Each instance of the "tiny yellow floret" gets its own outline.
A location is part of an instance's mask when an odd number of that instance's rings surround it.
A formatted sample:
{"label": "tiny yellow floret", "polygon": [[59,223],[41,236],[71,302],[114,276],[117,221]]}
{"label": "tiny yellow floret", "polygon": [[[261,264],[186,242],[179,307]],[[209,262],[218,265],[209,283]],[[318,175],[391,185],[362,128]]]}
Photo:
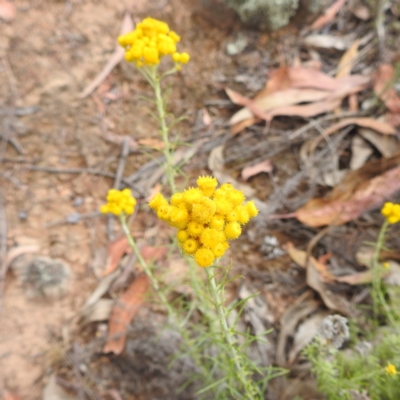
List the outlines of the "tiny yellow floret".
{"label": "tiny yellow floret", "polygon": [[204,268],[212,265],[215,259],[215,257],[213,253],[210,249],[202,247],[203,248],[198,249],[195,254],[195,260],[198,265]]}
{"label": "tiny yellow floret", "polygon": [[390,375],[391,376],[395,376],[397,374],[397,370],[395,366],[393,364],[389,363],[388,364],[385,369],[386,374]]}
{"label": "tiny yellow floret", "polygon": [[216,179],[216,178],[209,176],[202,176],[197,179],[197,184],[198,186],[205,196],[212,196],[216,187],[218,183]]}
{"label": "tiny yellow floret", "polygon": [[168,202],[161,193],[157,193],[150,201],[148,204],[149,204],[149,207],[156,211],[162,206],[164,206],[168,205]]}
{"label": "tiny yellow floret", "polygon": [[194,254],[198,248],[198,242],[194,239],[193,239],[190,238],[185,241],[184,241],[182,245],[182,249],[188,254]]}

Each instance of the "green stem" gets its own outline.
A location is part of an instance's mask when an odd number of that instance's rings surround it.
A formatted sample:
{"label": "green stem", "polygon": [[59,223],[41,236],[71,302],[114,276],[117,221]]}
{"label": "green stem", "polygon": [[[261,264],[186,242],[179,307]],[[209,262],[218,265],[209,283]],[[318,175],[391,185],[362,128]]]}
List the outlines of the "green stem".
{"label": "green stem", "polygon": [[237,346],[236,341],[232,332],[228,325],[226,317],[227,312],[223,304],[223,297],[224,299],[223,290],[219,289],[216,283],[214,273],[214,267],[208,267],[206,270],[208,280],[211,294],[213,299],[214,305],[218,313],[221,330],[229,349],[230,355],[234,363],[236,370],[236,376],[239,380],[242,387],[246,393],[246,399],[250,400],[257,399],[253,396],[257,393],[261,395],[255,386],[252,381],[249,380],[247,375],[241,362],[241,356],[236,347]]}
{"label": "green stem", "polygon": [[384,297],[382,290],[382,276],[383,278],[382,268],[379,262],[380,253],[384,245],[386,233],[389,226],[389,224],[386,219],[381,228],[379,233],[375,250],[373,255],[372,264],[372,272],[373,276],[372,289],[373,308],[375,320],[378,316],[379,312],[379,305],[381,305],[384,309],[387,317],[393,325],[394,321],[395,322],[390,309]]}
{"label": "green stem", "polygon": [[161,136],[163,140],[164,144],[163,154],[166,160],[165,166],[166,170],[167,179],[172,193],[176,193],[175,180],[175,173],[173,157],[171,150],[171,145],[169,139],[169,129],[166,122],[166,108],[165,106],[161,88],[161,78],[158,76],[156,67],[152,67],[149,71],[150,78],[148,79],[154,91],[156,100],[156,105],[159,118],[160,130]]}
{"label": "green stem", "polygon": [[131,246],[144,271],[148,277],[154,290],[155,290],[165,308],[167,309],[169,317],[171,318],[172,322],[176,323],[177,320],[174,309],[172,308],[165,295],[160,289],[158,282],[153,273],[142,256],[138,247],[130,232],[126,219],[126,214],[121,214],[119,218],[124,232],[128,240],[129,245]]}

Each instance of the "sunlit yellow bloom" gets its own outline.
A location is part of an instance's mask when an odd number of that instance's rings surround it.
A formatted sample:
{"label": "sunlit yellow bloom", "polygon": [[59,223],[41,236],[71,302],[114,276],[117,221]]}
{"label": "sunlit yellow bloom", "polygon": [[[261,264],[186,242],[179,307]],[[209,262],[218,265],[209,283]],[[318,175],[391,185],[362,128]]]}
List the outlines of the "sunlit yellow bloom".
{"label": "sunlit yellow bloom", "polygon": [[204,228],[202,232],[200,237],[200,241],[204,247],[210,248],[214,246],[217,243],[221,241],[221,237],[220,234],[221,232],[211,228]]}
{"label": "sunlit yellow bloom", "polygon": [[238,238],[242,231],[242,226],[259,213],[253,202],[244,203],[245,196],[242,192],[236,189],[230,184],[225,184],[217,189],[217,180],[209,176],[198,177],[197,183],[198,187],[188,189],[183,192],[174,194],[170,200],[171,205],[163,196],[158,194],[148,204],[156,211],[159,218],[164,220],[170,225],[179,229],[177,234],[178,244],[185,253],[192,255],[199,266],[208,267],[214,263],[215,259],[223,256],[229,247],[229,241]]}
{"label": "sunlit yellow bloom", "polygon": [[191,221],[188,223],[187,230],[190,235],[195,237],[199,237],[204,229],[204,225],[196,221]]}
{"label": "sunlit yellow bloom", "polygon": [[177,234],[177,238],[179,242],[183,242],[187,240],[189,238],[189,234],[187,230],[181,230],[183,229],[179,230]]}
{"label": "sunlit yellow bloom", "polygon": [[101,213],[111,213],[117,216],[123,214],[130,215],[134,212],[134,208],[136,204],[136,199],[132,195],[130,189],[126,189],[121,190],[111,189],[109,190],[106,198],[107,202],[106,204],[101,206],[100,209]]}
{"label": "sunlit yellow bloom", "polygon": [[200,176],[197,180],[197,184],[198,186],[205,196],[212,196],[216,187],[218,184],[216,178],[209,176]]}
{"label": "sunlit yellow bloom", "polygon": [[182,249],[188,254],[194,254],[198,248],[198,242],[194,239],[193,239],[190,238],[185,241],[184,241],[182,245]]}
{"label": "sunlit yellow bloom", "polygon": [[225,215],[232,211],[233,209],[233,205],[228,199],[218,196],[220,197],[218,197],[214,199],[216,206],[216,211],[218,214]]}
{"label": "sunlit yellow bloom", "polygon": [[153,18],[146,18],[137,24],[135,30],[118,37],[118,43],[125,48],[125,59],[129,62],[134,62],[137,67],[150,66],[159,64],[161,58],[168,55],[172,57],[177,66],[187,63],[190,59],[189,53],[177,53],[176,45],[180,40],[179,35],[170,29],[166,23]]}
{"label": "sunlit yellow bloom", "polygon": [[240,224],[237,222],[230,222],[225,226],[224,230],[225,236],[226,234],[227,239],[232,240],[238,238],[242,232]]}
{"label": "sunlit yellow bloom", "polygon": [[229,199],[235,207],[243,203],[245,199],[244,193],[240,191],[235,189],[231,189],[230,191],[229,189],[228,196]]}
{"label": "sunlit yellow bloom", "polygon": [[223,216],[218,214],[215,214],[209,223],[210,228],[212,228],[218,230],[222,230],[225,224],[225,220]]}
{"label": "sunlit yellow bloom", "polygon": [[207,197],[203,196],[192,204],[192,208],[191,213],[193,220],[203,224],[209,223],[214,215],[216,210],[216,206],[214,201]]}
{"label": "sunlit yellow bloom", "polygon": [[258,215],[259,212],[256,206],[253,201],[249,201],[249,202],[245,204],[245,207],[248,214],[250,218],[253,218]]}
{"label": "sunlit yellow bloom", "polygon": [[170,217],[171,225],[180,229],[185,229],[189,221],[189,215],[187,210],[182,208],[173,207],[171,210]]}
{"label": "sunlit yellow bloom", "polygon": [[184,197],[182,193],[176,193],[172,195],[171,200],[171,204],[175,206],[179,206],[180,204],[184,204],[185,202]]}
{"label": "sunlit yellow bloom", "polygon": [[199,188],[190,188],[186,190],[185,190],[183,194],[185,202],[189,204],[192,204],[199,200],[203,195],[203,194]]}
{"label": "sunlit yellow bloom", "polygon": [[386,374],[387,374],[391,376],[395,376],[397,373],[396,367],[393,364],[389,363],[388,364],[385,369]]}
{"label": "sunlit yellow bloom", "polygon": [[237,220],[240,224],[244,225],[245,224],[249,221],[250,217],[248,212],[246,208],[246,206],[241,206],[243,205],[236,207],[234,210],[237,216]]}
{"label": "sunlit yellow bloom", "polygon": [[168,204],[168,202],[161,193],[157,193],[151,200],[148,204],[149,204],[150,208],[151,208],[155,211],[156,211],[162,206],[167,206]]}
{"label": "sunlit yellow bloom", "polygon": [[237,222],[238,220],[238,214],[236,210],[234,208],[233,210],[226,214],[226,221],[229,222]]}
{"label": "sunlit yellow bloom", "polygon": [[385,262],[382,264],[385,269],[389,269],[390,267],[390,263],[389,262]]}
{"label": "sunlit yellow bloom", "polygon": [[213,253],[210,249],[202,247],[203,248],[198,249],[195,254],[195,260],[198,265],[202,267],[208,267],[212,265],[215,259],[215,257]]}
{"label": "sunlit yellow bloom", "polygon": [[216,258],[219,258],[223,256],[228,248],[229,248],[229,244],[226,240],[225,242],[222,242],[218,243],[211,247],[211,250]]}
{"label": "sunlit yellow bloom", "polygon": [[172,207],[168,205],[163,205],[158,208],[157,213],[158,218],[162,219],[163,220],[168,221],[171,214]]}
{"label": "sunlit yellow bloom", "polygon": [[381,214],[386,217],[386,219],[389,224],[395,224],[399,222],[400,222],[400,204],[395,204],[391,202],[386,202],[382,208],[381,210]]}

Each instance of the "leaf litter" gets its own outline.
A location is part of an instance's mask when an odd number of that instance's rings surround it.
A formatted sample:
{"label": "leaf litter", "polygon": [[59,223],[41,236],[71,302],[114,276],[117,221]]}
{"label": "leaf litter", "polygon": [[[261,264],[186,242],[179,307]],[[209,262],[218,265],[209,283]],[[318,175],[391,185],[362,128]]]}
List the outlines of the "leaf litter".
{"label": "leaf litter", "polygon": [[[340,208],[338,204],[345,204],[350,211],[341,220],[340,225],[350,221],[349,217],[357,218],[364,212],[379,205],[394,193],[397,187],[387,189],[371,203],[364,204],[361,200],[376,196],[375,192],[398,179],[397,175],[384,175],[394,171],[399,160],[390,160],[399,144],[396,140],[397,96],[390,90],[393,74],[379,68],[377,76],[372,79],[376,95],[387,109],[386,119],[380,119],[375,111],[349,118],[342,116],[343,111],[337,114],[338,122],[332,124],[323,118],[312,119],[320,113],[336,112],[340,109],[356,109],[369,94],[370,78],[368,69],[358,64],[363,51],[359,43],[349,41],[350,35],[339,35],[331,29],[338,10],[345,2],[336,1],[327,9],[323,19],[317,19],[313,29],[323,29],[342,49],[348,49],[341,58],[336,69],[327,73],[319,69],[333,66],[330,56],[320,55],[313,49],[303,49],[309,59],[305,61],[303,53],[299,63],[270,70],[269,79],[264,89],[252,100],[229,89],[227,93],[235,103],[244,107],[236,122],[231,126],[233,134],[241,132],[245,126],[250,126],[262,120],[266,121],[270,129],[269,134],[274,133],[275,122],[283,132],[292,128],[291,124],[296,118],[274,119],[278,116],[309,118],[317,123],[311,128],[307,128],[301,138],[315,139],[313,127],[318,126],[323,134],[328,136],[354,126],[350,133],[362,136],[377,150],[371,156],[374,163],[378,151],[382,154],[381,164],[386,164],[387,168],[368,163],[352,173],[342,169],[347,175],[327,196],[312,200],[321,201],[322,213],[327,224],[335,224],[335,207]],[[320,311],[328,309],[345,311],[346,305],[335,302],[330,289],[334,290],[334,283],[340,281],[349,284],[365,282],[356,274],[336,276],[329,270],[328,260],[302,252],[297,261],[307,273],[307,294],[318,293],[311,306],[307,308],[307,299],[302,298],[297,308],[289,309],[292,313],[282,318],[280,332],[287,339],[291,336],[297,345],[291,349],[286,339],[284,346],[280,343],[280,359],[294,361],[304,339],[302,335],[307,329],[307,317],[318,316]],[[107,261],[107,275],[102,278],[95,296],[88,299],[91,306],[100,307],[89,310],[87,323],[103,321],[109,316],[112,299],[102,297],[120,275],[118,264],[129,249],[125,247],[112,261]],[[269,173],[273,166],[278,179],[283,179],[279,174],[281,166],[277,157],[262,154],[256,164],[254,159],[250,168],[242,170],[242,179],[253,176],[255,181],[265,182],[269,177],[257,173],[257,169]],[[113,316],[114,332],[124,338],[126,325],[135,317],[129,310],[129,303],[135,308],[143,306],[142,300],[128,295],[129,289],[120,297],[121,307],[124,311]],[[223,151],[228,148],[221,146],[210,154],[209,167],[224,181],[235,182],[240,173],[233,177],[225,163]],[[301,237],[302,232],[315,233],[309,226],[320,227],[313,222],[315,217],[303,211],[304,226],[293,220],[288,224]],[[128,136],[132,139],[131,150],[137,151],[138,144],[155,148],[161,144],[156,139]],[[156,245],[142,248],[144,253],[148,253],[149,257],[164,261],[164,251]],[[109,341],[112,352],[121,352],[124,346],[110,337]],[[176,265],[170,270],[177,276],[185,275],[184,265]],[[291,208],[285,193],[281,197],[281,205],[300,213],[298,207]],[[161,170],[148,187],[153,189],[162,176]],[[247,196],[255,196],[255,189],[246,184]],[[187,287],[179,287],[178,292],[185,295],[191,294]],[[120,135],[113,133],[114,144],[120,144]],[[257,231],[248,233],[256,242],[258,235]],[[317,194],[326,193],[326,188],[320,186]],[[379,92],[379,84],[390,89]],[[140,183],[146,185],[147,177],[141,177]],[[111,71],[106,69],[101,79],[105,78]],[[204,124],[210,126],[208,118],[204,117]],[[252,273],[258,267],[251,264]],[[351,75],[352,70],[361,75]],[[300,189],[298,197],[304,194]],[[357,106],[352,108],[350,101]],[[319,150],[323,144],[318,143]],[[306,64],[313,67],[306,68]],[[286,149],[292,148],[289,144]]]}

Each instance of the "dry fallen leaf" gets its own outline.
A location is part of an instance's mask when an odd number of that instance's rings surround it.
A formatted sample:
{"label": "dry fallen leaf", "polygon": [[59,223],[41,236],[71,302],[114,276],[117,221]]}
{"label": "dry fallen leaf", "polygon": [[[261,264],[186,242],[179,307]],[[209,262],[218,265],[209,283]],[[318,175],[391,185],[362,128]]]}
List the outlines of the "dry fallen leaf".
{"label": "dry fallen leaf", "polygon": [[285,247],[291,259],[298,265],[304,268],[308,268],[311,264],[320,275],[321,281],[326,282],[332,282],[335,280],[335,276],[328,271],[326,264],[316,259],[312,256],[307,257],[307,252],[295,248],[291,242],[288,242]]}
{"label": "dry fallen leaf", "polygon": [[337,70],[336,77],[338,78],[350,75],[352,69],[354,65],[356,59],[358,55],[358,48],[360,41],[361,40],[356,40],[352,45],[343,55],[339,63]]}
{"label": "dry fallen leaf", "polygon": [[160,260],[163,257],[168,253],[168,248],[166,247],[157,247],[147,246],[143,246],[140,248],[140,252],[142,256],[145,260],[147,262],[152,262]]}
{"label": "dry fallen leaf", "polygon": [[322,324],[323,319],[327,317],[330,314],[326,312],[317,312],[319,313],[314,313],[311,317],[302,322],[299,326],[294,336],[293,345],[289,352],[288,363],[291,366],[295,361],[300,352],[309,344],[318,333]]}
{"label": "dry fallen leaf", "polygon": [[148,138],[144,139],[139,139],[138,141],[139,145],[146,147],[148,147],[159,150],[163,149],[165,147],[165,143],[161,140],[153,138]]}
{"label": "dry fallen leaf", "polygon": [[124,234],[108,244],[108,255],[105,268],[101,276],[106,276],[115,270],[124,254],[128,254],[132,252],[132,250],[129,245],[128,240]]}
{"label": "dry fallen leaf", "polygon": [[266,159],[266,160],[254,165],[246,167],[242,170],[241,176],[243,180],[247,181],[249,178],[254,176],[262,172],[268,173],[273,171],[273,167],[272,163],[270,159]]}
{"label": "dry fallen leaf", "polygon": [[320,273],[317,270],[313,263],[308,263],[307,270],[307,282],[308,286],[318,292],[327,308],[332,310],[348,316],[354,314],[354,311],[350,303],[343,297],[338,296],[331,292],[328,288],[326,284],[322,281]]}
{"label": "dry fallen leaf", "polygon": [[0,1],[0,20],[2,20],[6,22],[10,22],[14,20],[16,16],[16,8],[14,4],[12,2],[3,0],[5,1]]}
{"label": "dry fallen leaf", "polygon": [[379,67],[374,76],[374,84],[373,86],[375,94],[384,102],[389,112],[387,116],[387,120],[391,122],[395,126],[400,126],[400,97],[394,89],[393,87],[394,75],[394,68],[390,65],[384,64]]}
{"label": "dry fallen leaf", "polygon": [[360,127],[357,131],[359,135],[369,142],[380,152],[382,156],[386,158],[391,157],[395,154],[400,152],[400,143],[398,139],[394,136],[382,135],[378,133],[374,130],[367,128]]}
{"label": "dry fallen leaf", "polygon": [[117,355],[121,353],[124,349],[126,341],[127,328],[132,319],[137,313],[145,298],[146,293],[150,285],[149,279],[146,274],[140,274],[129,287],[126,292],[122,295],[114,306],[110,317],[107,341],[103,349],[104,354],[111,352]]}
{"label": "dry fallen leaf", "polygon": [[320,29],[326,25],[328,23],[333,20],[333,19],[341,8],[343,7],[346,2],[346,0],[337,0],[329,7],[328,7],[323,15],[317,18],[311,26],[311,30],[316,30]]}
{"label": "dry fallen leaf", "polygon": [[286,310],[284,314],[280,320],[280,331],[277,346],[276,357],[276,361],[279,366],[283,367],[287,367],[286,354],[286,347],[289,337],[294,336],[295,329],[299,322],[300,321],[317,310],[318,306],[317,302],[313,300],[310,300],[299,303],[295,303]]}
{"label": "dry fallen leaf", "polygon": [[[236,134],[246,127],[258,122],[263,119],[268,122],[272,120],[274,116],[283,115],[309,117],[333,110],[339,106],[344,98],[358,92],[366,87],[371,82],[369,78],[358,75],[345,76],[340,78],[333,78],[313,68],[295,67],[289,68],[285,67],[271,72],[271,77],[267,84],[266,88],[262,91],[252,100],[228,89],[227,92],[232,100],[237,104],[245,106],[230,118],[231,134]],[[272,81],[271,85],[267,85]],[[309,103],[299,105],[301,103]]]}
{"label": "dry fallen leaf", "polygon": [[359,217],[362,213],[368,210],[381,205],[386,199],[391,197],[395,192],[400,190],[400,167],[396,167],[376,177],[361,183],[353,193],[346,193],[342,199],[313,199],[294,213],[297,219],[306,225],[312,227],[318,227],[326,225],[341,225],[354,219]]}
{"label": "dry fallen leaf", "polygon": [[352,156],[351,155],[350,166],[349,164],[351,170],[356,170],[362,167],[366,163],[368,159],[374,152],[369,142],[368,142],[360,136],[358,134],[352,138],[351,146],[351,150]]}
{"label": "dry fallen leaf", "polygon": [[351,12],[358,18],[364,21],[366,21],[370,19],[371,18],[371,14],[369,8],[366,6],[362,4],[358,4],[351,9]]}
{"label": "dry fallen leaf", "polygon": [[345,50],[350,46],[349,41],[342,37],[325,34],[313,34],[308,36],[303,39],[304,45],[321,49],[335,49],[341,51]]}

